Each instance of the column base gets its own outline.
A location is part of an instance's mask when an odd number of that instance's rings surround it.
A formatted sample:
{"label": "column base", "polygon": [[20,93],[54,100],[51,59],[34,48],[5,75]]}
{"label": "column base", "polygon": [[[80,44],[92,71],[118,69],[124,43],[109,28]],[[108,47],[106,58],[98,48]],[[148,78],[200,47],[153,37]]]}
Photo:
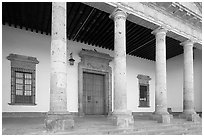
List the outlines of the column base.
{"label": "column base", "polygon": [[172,118],[173,120],[173,115],[167,113],[161,114],[153,113],[151,118],[152,120],[156,120],[158,123],[162,123],[167,124],[171,123]]}
{"label": "column base", "polygon": [[127,112],[113,112],[112,115],[110,115],[107,117],[113,121],[113,125],[120,127],[129,127],[134,125],[134,119],[131,112],[129,111],[125,111]]}
{"label": "column base", "polygon": [[187,113],[183,112],[183,113],[179,115],[179,117],[187,120],[187,121],[200,122],[202,121],[199,115],[195,113]]}
{"label": "column base", "polygon": [[59,131],[63,131],[71,129],[74,127],[74,123],[73,116],[68,112],[59,112],[61,113],[57,112],[56,113],[54,112],[48,112],[46,118],[44,122],[45,122],[46,130],[49,131],[54,132]]}

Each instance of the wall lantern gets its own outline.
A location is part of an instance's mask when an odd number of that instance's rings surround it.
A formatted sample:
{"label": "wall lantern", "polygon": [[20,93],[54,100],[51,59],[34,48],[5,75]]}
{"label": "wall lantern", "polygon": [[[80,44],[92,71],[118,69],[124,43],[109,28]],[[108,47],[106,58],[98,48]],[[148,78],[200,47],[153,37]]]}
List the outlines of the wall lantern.
{"label": "wall lantern", "polygon": [[74,61],[75,61],[73,58],[72,53],[70,53],[70,60],[69,58],[70,65],[74,65]]}

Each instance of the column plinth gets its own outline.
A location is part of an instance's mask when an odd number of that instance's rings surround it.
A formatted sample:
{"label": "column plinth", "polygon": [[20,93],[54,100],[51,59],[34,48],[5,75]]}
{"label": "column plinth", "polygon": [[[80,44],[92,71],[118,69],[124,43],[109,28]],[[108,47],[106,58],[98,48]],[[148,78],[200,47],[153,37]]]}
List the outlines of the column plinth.
{"label": "column plinth", "polygon": [[166,76],[166,36],[167,30],[161,27],[158,28],[151,33],[154,34],[156,38],[156,66],[155,85],[155,111],[152,118],[160,123],[170,123],[172,117],[173,116],[169,114],[167,110],[167,95]]}
{"label": "column plinth", "polygon": [[117,8],[111,15],[110,17],[114,20],[114,110],[111,117],[113,121],[114,125],[116,125],[120,127],[126,127],[128,126],[133,125],[134,121],[131,111],[128,111],[127,108],[127,98],[126,79],[126,20],[127,14],[122,10]]}
{"label": "column plinth", "polygon": [[193,42],[189,40],[188,40],[180,44],[183,45],[184,49],[184,70],[183,77],[184,75],[183,94],[183,113],[179,116],[182,118],[184,118],[188,120],[189,121],[194,121],[196,122],[201,120],[198,114],[197,115],[194,109],[194,89],[193,66]]}
{"label": "column plinth", "polygon": [[59,3],[57,2],[53,2],[52,5],[52,27],[51,48],[51,63],[50,84],[50,110],[47,114],[45,121],[45,124],[47,131],[53,131],[66,130],[70,128],[73,128],[74,124],[74,120],[70,114],[67,110],[67,96],[66,92],[67,88],[67,59],[66,28],[66,2]]}

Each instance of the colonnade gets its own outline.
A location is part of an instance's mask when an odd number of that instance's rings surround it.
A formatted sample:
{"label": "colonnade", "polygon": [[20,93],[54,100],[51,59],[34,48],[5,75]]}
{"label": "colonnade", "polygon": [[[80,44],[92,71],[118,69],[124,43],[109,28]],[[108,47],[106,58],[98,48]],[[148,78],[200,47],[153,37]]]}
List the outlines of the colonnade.
{"label": "colonnade", "polygon": [[[47,129],[53,130],[64,130],[74,126],[74,121],[70,114],[67,110],[67,100],[66,89],[67,83],[66,76],[67,78],[66,69],[67,60],[66,33],[66,4],[64,1],[63,3],[53,2],[52,5],[52,26],[51,49],[51,59],[50,100],[50,110],[45,121]],[[112,115],[114,125],[125,127],[133,124],[134,120],[131,111],[127,110],[127,90],[126,86],[127,82],[126,77],[126,23],[127,13],[122,10],[118,8],[110,15],[114,22],[114,89],[114,109]],[[167,111],[167,95],[166,72],[166,33],[169,31],[161,26],[152,32],[156,38],[156,69],[155,76],[156,74],[155,97],[155,111],[153,115],[154,119],[162,123],[170,123],[172,117]],[[193,42],[189,40],[181,44],[184,46],[184,91],[183,102],[184,110],[182,116],[189,120],[195,121],[197,119],[197,115],[194,109],[194,99],[193,76]]]}

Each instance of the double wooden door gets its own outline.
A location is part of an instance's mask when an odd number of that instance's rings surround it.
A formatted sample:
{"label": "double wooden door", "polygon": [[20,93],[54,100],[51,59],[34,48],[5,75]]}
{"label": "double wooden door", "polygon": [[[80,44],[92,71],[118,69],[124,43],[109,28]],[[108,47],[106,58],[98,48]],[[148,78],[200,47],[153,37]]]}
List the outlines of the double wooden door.
{"label": "double wooden door", "polygon": [[105,108],[104,103],[105,105],[104,90],[104,75],[97,74],[93,73],[83,73],[83,109],[85,114],[88,115],[103,115],[104,113]]}

